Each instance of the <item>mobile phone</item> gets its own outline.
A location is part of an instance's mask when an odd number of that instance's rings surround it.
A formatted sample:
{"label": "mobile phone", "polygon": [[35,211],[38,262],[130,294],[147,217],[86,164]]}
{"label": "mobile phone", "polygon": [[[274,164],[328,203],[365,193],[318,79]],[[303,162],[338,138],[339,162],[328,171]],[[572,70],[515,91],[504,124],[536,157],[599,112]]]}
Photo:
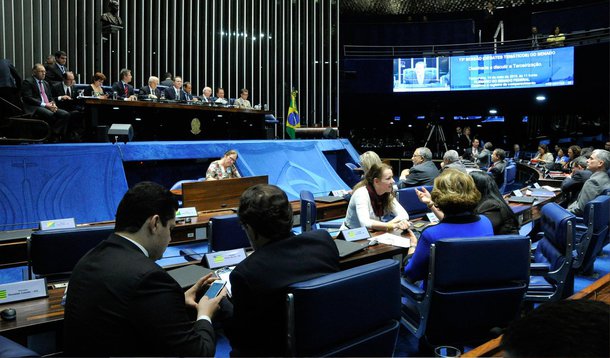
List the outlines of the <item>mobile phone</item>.
{"label": "mobile phone", "polygon": [[212,283],[204,295],[211,299],[217,297],[218,295],[225,286],[226,285],[226,281],[221,280],[217,280],[213,282]]}

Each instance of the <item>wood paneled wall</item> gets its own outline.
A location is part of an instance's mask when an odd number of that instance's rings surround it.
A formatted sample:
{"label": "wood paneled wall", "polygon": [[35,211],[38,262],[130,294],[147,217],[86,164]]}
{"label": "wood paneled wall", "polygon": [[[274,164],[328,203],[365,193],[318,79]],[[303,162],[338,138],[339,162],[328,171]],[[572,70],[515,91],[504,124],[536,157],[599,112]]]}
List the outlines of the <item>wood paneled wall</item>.
{"label": "wood paneled wall", "polygon": [[104,0],[0,0],[0,58],[10,58],[21,73],[29,77],[33,63],[44,62],[46,56],[60,49],[68,52],[68,67],[74,71],[80,83],[88,83],[93,73],[101,70],[108,78],[107,84],[118,80],[120,68],[131,68],[134,76],[134,86],[139,87],[146,83],[150,75],[162,76],[166,70],[192,83],[194,92],[201,94],[204,86],[223,87],[227,96],[236,97],[242,87],[250,89],[250,99],[253,104],[267,104],[280,120],[286,116],[292,87],[299,91],[298,103],[302,124],[306,126],[337,126],[339,114],[338,101],[339,89],[338,62],[339,0],[120,0],[120,15],[125,29],[102,40],[100,16],[106,9]]}

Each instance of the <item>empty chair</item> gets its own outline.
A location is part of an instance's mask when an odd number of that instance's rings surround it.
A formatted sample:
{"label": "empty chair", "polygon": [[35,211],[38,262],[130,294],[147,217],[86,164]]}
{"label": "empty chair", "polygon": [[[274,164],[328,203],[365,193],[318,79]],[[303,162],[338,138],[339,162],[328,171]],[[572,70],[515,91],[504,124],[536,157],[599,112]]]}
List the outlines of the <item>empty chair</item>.
{"label": "empty chair", "polygon": [[300,191],[300,208],[301,206],[300,215],[300,222],[301,232],[305,232],[317,229],[318,227],[316,223],[317,217],[317,210],[315,200],[312,192],[306,190]]}
{"label": "empty chair", "polygon": [[288,356],[392,356],[399,332],[400,306],[400,274],[398,261],[387,259],[291,285],[288,289],[287,300]]}
{"label": "empty chair", "polygon": [[349,170],[348,172],[349,174],[347,178],[347,182],[346,184],[350,187],[354,187],[361,179],[362,171],[363,170],[353,163],[349,162],[345,163],[345,165]]}
{"label": "empty chair", "polygon": [[533,256],[530,282],[526,296],[526,301],[537,302],[555,301],[573,294],[573,271],[572,266],[573,258],[573,244],[575,215],[555,203],[549,203],[544,206],[541,211],[540,225],[542,230],[541,238],[537,243]]}
{"label": "empty chair", "polygon": [[573,267],[584,273],[592,273],[594,263],[596,258],[602,251],[606,237],[607,237],[609,228],[610,196],[604,195],[600,195],[585,205],[582,218],[576,218],[575,241],[574,248],[575,246],[576,255],[574,260]]}
{"label": "empty chair", "polygon": [[[416,187],[409,187],[407,188],[399,189],[397,192],[397,198],[402,207],[406,210],[409,215],[409,219],[413,219],[421,217],[430,212],[430,210],[427,205],[421,202],[417,196],[415,191]],[[430,193],[433,187],[431,186],[424,186]],[[417,187],[418,190],[421,187]]]}
{"label": "empty chair", "polygon": [[404,303],[401,323],[418,338],[424,337],[426,342],[431,345],[453,345],[458,346],[476,344],[492,338],[491,329],[497,327],[506,327],[513,319],[518,318],[520,307],[527,289],[530,261],[530,239],[517,235],[500,235],[491,237],[444,239],[438,241],[431,245],[429,271],[425,290],[402,279],[402,290]]}
{"label": "empty chair", "polygon": [[50,280],[68,278],[78,261],[89,251],[102,241],[109,237],[110,234],[114,232],[114,225],[105,225],[101,226],[77,227],[76,228],[44,231],[34,231],[27,240],[28,252],[28,265],[30,278],[46,277]]}
{"label": "empty chair", "polygon": [[170,189],[171,190],[182,190],[182,184],[187,183],[198,182],[206,180],[204,176],[203,178],[196,179],[191,179],[181,180],[175,183]]}
{"label": "empty chair", "polygon": [[513,163],[509,163],[506,167],[503,174],[504,176],[504,180],[503,185],[499,188],[500,192],[500,193],[505,194],[509,192],[510,192],[512,187],[515,182],[516,177],[517,169],[516,165]]}
{"label": "empty chair", "polygon": [[247,248],[252,247],[245,231],[241,226],[237,214],[231,214],[229,215],[225,215],[213,217],[210,219],[208,227],[208,252],[230,250],[240,248]]}

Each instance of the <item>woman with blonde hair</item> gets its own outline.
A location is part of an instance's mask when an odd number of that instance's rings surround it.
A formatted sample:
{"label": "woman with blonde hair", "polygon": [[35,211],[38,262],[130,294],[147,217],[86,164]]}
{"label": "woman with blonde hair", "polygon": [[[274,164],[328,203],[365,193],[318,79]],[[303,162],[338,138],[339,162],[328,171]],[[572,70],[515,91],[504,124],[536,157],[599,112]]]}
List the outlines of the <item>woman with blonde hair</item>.
{"label": "woman with blonde hair", "polygon": [[475,210],[481,198],[481,194],[477,189],[471,176],[461,171],[454,169],[445,169],[434,181],[434,188],[431,193],[432,201],[428,204],[437,208],[443,213],[443,217],[439,224],[430,226],[423,230],[417,244],[414,254],[405,268],[404,274],[408,281],[413,282],[423,280],[427,277],[431,245],[438,240],[448,238],[458,238],[488,236],[494,235],[492,223],[487,217],[475,214]]}
{"label": "woman with blonde hair", "polygon": [[386,164],[373,164],[363,180],[354,187],[354,191],[348,205],[347,214],[342,229],[363,227],[376,230],[388,231],[400,229],[403,230],[409,228],[408,215],[404,208],[400,205],[393,192],[394,179],[391,167]]}
{"label": "woman with blonde hair", "polygon": [[363,171],[363,176],[367,175],[366,174],[374,164],[380,165],[382,162],[379,156],[373,151],[368,151],[362,154],[361,154],[359,158],[362,171]]}
{"label": "woman with blonde hair", "polygon": [[206,174],[206,180],[216,180],[234,178],[240,178],[241,176],[235,165],[238,158],[238,154],[237,151],[232,149],[227,151],[221,159],[212,162],[208,168]]}

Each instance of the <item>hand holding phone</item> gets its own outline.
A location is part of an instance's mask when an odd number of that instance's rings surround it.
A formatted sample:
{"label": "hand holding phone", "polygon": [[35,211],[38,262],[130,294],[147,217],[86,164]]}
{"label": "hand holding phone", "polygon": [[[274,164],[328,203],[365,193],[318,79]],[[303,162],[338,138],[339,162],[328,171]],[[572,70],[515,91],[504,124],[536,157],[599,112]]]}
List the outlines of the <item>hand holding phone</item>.
{"label": "hand holding phone", "polygon": [[213,282],[212,283],[204,295],[211,299],[216,298],[225,286],[226,285],[226,281],[221,280],[217,280]]}

